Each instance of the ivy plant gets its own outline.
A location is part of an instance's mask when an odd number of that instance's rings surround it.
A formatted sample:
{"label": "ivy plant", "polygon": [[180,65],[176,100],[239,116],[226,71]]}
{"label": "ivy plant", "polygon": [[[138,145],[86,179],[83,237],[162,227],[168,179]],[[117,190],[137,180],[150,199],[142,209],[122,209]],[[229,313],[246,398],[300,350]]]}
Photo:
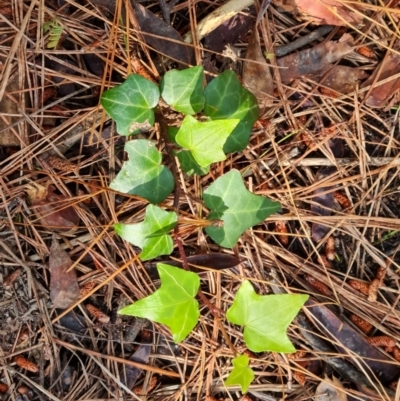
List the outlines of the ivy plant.
{"label": "ivy plant", "polygon": [[[114,224],[115,232],[123,239],[142,249],[140,257],[143,261],[153,259],[161,255],[170,255],[177,244],[183,262],[187,259],[179,234],[179,199],[174,211],[169,210],[163,203],[178,184],[176,173],[180,168],[188,175],[203,175],[208,173],[213,163],[225,160],[228,153],[241,151],[247,146],[253,126],[259,115],[258,103],[253,94],[243,87],[235,73],[226,70],[205,86],[203,67],[197,66],[180,71],[173,70],[166,73],[162,79],[159,86],[137,74],[130,74],[122,84],[106,91],[102,96],[101,103],[108,114],[115,120],[118,133],[125,136],[145,135],[157,121],[168,159],[164,160],[160,145],[153,141],[141,138],[127,141],[125,147],[128,158],[115,178],[110,184],[110,189],[140,197],[148,201],[143,220],[133,224],[121,222]],[[243,327],[243,338],[249,350],[256,352],[294,352],[295,348],[285,332],[309,296],[298,294],[272,295],[258,295],[249,281],[244,280],[225,315],[229,322]],[[247,189],[239,170],[232,169],[219,177],[203,191],[203,202],[209,212],[207,218],[211,224],[204,224],[207,235],[220,246],[230,248],[235,245],[246,230],[262,222],[281,208],[280,203],[252,193]],[[184,341],[197,325],[201,315],[197,296],[207,305],[207,299],[200,289],[200,279],[198,274],[188,271],[187,261],[183,269],[161,263],[157,264],[161,285],[154,293],[120,310],[120,314],[146,318],[168,326],[175,342]],[[242,392],[246,392],[255,375],[249,364],[249,357],[233,352],[233,368],[226,381],[226,385],[241,385]],[[165,127],[167,119],[162,118],[165,107],[160,104],[161,97],[176,115],[175,123]],[[179,162],[172,171],[166,164],[175,163],[175,156]]]}

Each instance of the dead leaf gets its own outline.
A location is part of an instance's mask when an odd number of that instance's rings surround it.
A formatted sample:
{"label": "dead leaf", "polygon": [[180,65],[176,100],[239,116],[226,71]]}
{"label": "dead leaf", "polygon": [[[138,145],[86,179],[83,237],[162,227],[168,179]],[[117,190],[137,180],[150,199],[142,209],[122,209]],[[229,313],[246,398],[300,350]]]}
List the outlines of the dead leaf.
{"label": "dead leaf", "polygon": [[[137,367],[129,365],[124,365],[124,366],[120,373],[120,377],[121,383],[125,384],[130,390],[137,380],[137,379],[143,370]],[[151,350],[151,344],[142,344],[136,351],[129,359],[129,360],[143,364],[147,364],[150,356]]]}
{"label": "dead leaf", "polygon": [[337,61],[346,55],[353,51],[353,41],[351,35],[345,34],[337,41],[330,41],[319,44],[310,49],[306,49],[281,58],[277,60],[277,64],[280,68],[279,69],[281,76],[282,83],[289,83],[295,79],[307,75],[313,75],[320,74],[329,65]]}
{"label": "dead leaf", "polygon": [[194,53],[193,49],[184,43],[181,36],[176,30],[143,6],[134,1],[131,2],[131,3],[142,34],[146,43],[166,56],[187,66],[189,64],[194,64]]}
{"label": "dead leaf", "polygon": [[366,338],[340,319],[328,308],[310,299],[307,303],[307,309],[310,313],[314,323],[323,333],[328,338],[332,340],[332,344],[336,347],[341,356],[350,362],[354,362],[354,354],[358,355],[357,362],[360,366],[357,367],[367,371],[371,370],[385,385],[398,378],[400,371],[399,366],[393,365],[389,358],[367,342]]}
{"label": "dead leaf", "polygon": [[47,188],[36,183],[33,183],[27,186],[27,192],[30,202],[34,206],[33,208],[40,222],[40,224],[47,228],[56,231],[69,231],[75,229],[79,222],[79,217],[75,210],[72,206],[63,206],[71,199],[63,195],[54,194],[55,188],[53,185],[49,185]]}
{"label": "dead leaf", "polygon": [[[400,78],[393,79],[388,82],[383,84],[375,83],[373,88],[366,101],[366,105],[377,108],[381,108],[387,105],[391,97],[400,90]],[[399,73],[400,71],[400,54],[390,53],[375,70],[373,74],[364,82],[363,87],[366,87],[372,84],[375,80],[377,74],[379,73],[378,81],[384,80]]]}
{"label": "dead leaf", "polygon": [[62,248],[55,237],[53,236],[52,244],[50,249],[49,262],[49,268],[51,277],[50,286],[50,298],[55,308],[66,309],[76,302],[79,298],[80,291],[75,268],[68,272],[66,271],[71,267],[72,262],[69,256]]}
{"label": "dead leaf", "polygon": [[332,380],[326,377],[318,386],[315,393],[315,398],[319,401],[347,401],[347,396],[345,392],[342,384],[334,375]]}
{"label": "dead leaf", "polygon": [[345,26],[349,24],[357,26],[363,21],[363,15],[354,4],[355,3],[347,5],[343,2],[338,0],[278,0],[274,3],[281,7],[286,11],[298,14],[309,22],[318,25],[325,25]]}
{"label": "dead leaf", "polygon": [[257,28],[254,28],[252,37],[249,42],[243,66],[242,82],[244,86],[252,92],[257,98],[261,107],[265,107],[272,104],[272,98],[270,97],[273,93],[273,82],[269,66],[266,61],[262,53],[259,35]]}

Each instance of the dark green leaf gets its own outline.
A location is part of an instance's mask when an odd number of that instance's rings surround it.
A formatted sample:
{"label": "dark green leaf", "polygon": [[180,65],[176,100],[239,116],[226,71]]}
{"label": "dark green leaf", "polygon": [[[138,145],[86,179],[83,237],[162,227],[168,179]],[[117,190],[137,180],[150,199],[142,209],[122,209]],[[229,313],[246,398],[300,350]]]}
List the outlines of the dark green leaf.
{"label": "dark green leaf", "polygon": [[290,353],[295,352],[295,348],[287,336],[286,331],[289,325],[307,300],[309,296],[304,294],[291,294],[269,295],[261,296],[256,294],[253,287],[249,281],[244,281],[236,295],[233,305],[229,308],[226,314],[227,319],[232,323],[239,325],[244,326],[244,339],[248,349],[254,352],[262,352],[266,351]]}
{"label": "dark green leaf", "polygon": [[155,322],[167,325],[171,330],[175,342],[180,342],[184,340],[197,324],[200,315],[198,302],[195,298],[197,294],[200,284],[200,277],[195,273],[186,271],[179,268],[159,263],[157,266],[161,281],[161,287],[155,292],[149,296],[136,302],[133,304],[124,308],[117,313],[121,314],[140,317],[149,319]]}
{"label": "dark green leaf", "polygon": [[176,110],[186,114],[194,114],[202,110],[204,104],[203,85],[203,67],[199,66],[194,67],[182,70],[172,70],[167,72],[164,76],[160,84],[161,94],[164,100]]}
{"label": "dark green leaf", "polygon": [[207,226],[206,230],[207,234],[218,244],[224,247],[233,247],[236,243],[243,232],[247,229],[263,221],[272,214],[280,210],[281,206],[278,202],[274,202],[261,196],[253,194],[246,189],[239,171],[233,170],[220,177],[205,190],[203,198],[207,207],[212,210],[208,217],[209,220],[223,220],[224,224],[222,227]]}
{"label": "dark green leaf", "polygon": [[225,71],[209,83],[204,91],[205,99],[204,113],[212,120],[231,119],[240,119],[240,123],[236,127],[228,138],[223,149],[225,153],[229,153],[242,150],[247,146],[253,126],[259,115],[259,109],[257,100],[254,95],[243,87],[233,71]]}
{"label": "dark green leaf", "polygon": [[142,252],[140,255],[140,260],[149,260],[162,255],[170,255],[173,249],[173,243],[172,238],[168,233],[174,228],[177,223],[177,216],[175,212],[168,212],[163,210],[157,206],[151,205],[147,205],[145,217],[143,222],[136,224],[127,224],[119,223],[114,225],[114,229],[120,237],[138,247],[142,248]]}
{"label": "dark green leaf", "polygon": [[161,164],[162,160],[162,155],[156,148],[154,142],[144,139],[138,139],[126,143],[125,150],[129,156],[129,160],[125,163],[115,179],[110,183],[110,188],[123,193],[127,193],[140,196],[155,204],[163,201],[172,191],[174,187],[174,179],[170,170],[165,166]]}
{"label": "dark green leaf", "polygon": [[101,98],[101,104],[112,119],[114,119],[117,125],[117,130],[120,135],[134,135],[148,130],[154,123],[155,118],[153,108],[158,104],[160,96],[158,86],[139,75],[135,74],[130,74],[122,84],[104,92]]}
{"label": "dark green leaf", "polygon": [[203,167],[199,166],[199,165],[193,157],[191,152],[187,150],[183,150],[175,153],[180,163],[182,169],[189,175],[197,174],[198,175],[204,175],[208,173],[209,171],[209,166]]}

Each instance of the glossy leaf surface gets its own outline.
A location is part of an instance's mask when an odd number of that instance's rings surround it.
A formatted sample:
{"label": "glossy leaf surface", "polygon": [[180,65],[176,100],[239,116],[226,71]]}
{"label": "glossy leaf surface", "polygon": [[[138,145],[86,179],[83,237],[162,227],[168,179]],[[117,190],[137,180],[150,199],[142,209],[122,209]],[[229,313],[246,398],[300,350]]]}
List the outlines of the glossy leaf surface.
{"label": "glossy leaf surface", "polygon": [[154,124],[155,118],[153,108],[158,104],[160,95],[157,85],[137,74],[130,74],[122,84],[115,87],[104,92],[101,98],[101,104],[112,119],[116,121],[118,134],[127,136],[140,133],[149,129]]}
{"label": "glossy leaf surface", "polygon": [[200,122],[188,114],[184,119],[175,139],[178,144],[184,148],[190,151],[196,162],[202,167],[206,167],[215,162],[225,160],[226,156],[223,150],[224,145],[227,138],[239,123],[239,119],[230,119],[214,121]]}
{"label": "glossy leaf surface", "polygon": [[205,97],[205,103],[204,112],[211,120],[234,119],[240,119],[240,121],[227,140],[223,149],[225,153],[229,153],[243,150],[247,146],[253,126],[259,115],[259,108],[257,100],[254,95],[242,86],[236,75],[233,71],[225,71],[209,83],[205,89],[204,93]]}
{"label": "glossy leaf surface", "polygon": [[119,236],[125,240],[141,248],[142,252],[140,256],[140,260],[149,260],[161,255],[170,255],[173,249],[173,242],[171,237],[168,233],[174,228],[177,223],[177,216],[175,212],[168,212],[163,210],[157,206],[151,205],[147,205],[145,217],[143,222],[136,224],[129,224],[119,223],[114,225],[114,229]]}
{"label": "glossy leaf surface", "polygon": [[263,221],[272,214],[280,210],[281,206],[278,202],[274,202],[268,199],[258,195],[252,194],[245,186],[239,171],[233,169],[228,173],[220,177],[205,190],[203,198],[207,207],[212,210],[208,217],[209,220],[223,220],[224,223],[222,227],[218,227],[210,226],[206,227],[207,234],[218,244],[224,247],[233,247],[236,243],[243,232],[247,229]]}
{"label": "glossy leaf surface", "polygon": [[225,386],[234,385],[240,385],[242,393],[244,393],[248,390],[249,386],[254,379],[254,374],[253,370],[249,366],[249,357],[246,355],[240,355],[233,359],[232,362],[234,367],[225,382]]}
{"label": "glossy leaf surface", "polygon": [[195,273],[186,271],[179,268],[163,264],[158,264],[157,269],[159,273],[161,281],[161,287],[155,292],[149,296],[136,302],[133,304],[124,308],[117,313],[121,314],[140,317],[149,319],[155,322],[167,325],[171,331],[175,342],[181,342],[186,338],[196,325],[200,315],[198,302],[195,298],[197,294],[200,284],[200,277]]}
{"label": "glossy leaf surface", "polygon": [[204,106],[203,83],[203,66],[196,66],[194,67],[182,70],[172,70],[167,72],[164,76],[160,84],[161,94],[164,100],[176,110],[186,114],[194,114],[200,112]]}
{"label": "glossy leaf surface", "polygon": [[140,196],[155,204],[163,201],[172,191],[174,187],[174,179],[172,173],[166,166],[162,165],[162,155],[156,148],[153,142],[143,139],[126,142],[125,149],[130,159],[125,163],[115,179],[110,183],[110,188],[123,193],[127,193]]}
{"label": "glossy leaf surface", "polygon": [[265,351],[289,353],[297,351],[286,334],[286,330],[303,305],[307,300],[309,296],[302,294],[290,294],[268,295],[263,296],[256,294],[253,287],[249,281],[244,281],[237,293],[234,301],[232,305],[228,310],[226,316],[230,322],[239,325],[244,326],[244,339],[248,349],[254,352],[263,352]]}

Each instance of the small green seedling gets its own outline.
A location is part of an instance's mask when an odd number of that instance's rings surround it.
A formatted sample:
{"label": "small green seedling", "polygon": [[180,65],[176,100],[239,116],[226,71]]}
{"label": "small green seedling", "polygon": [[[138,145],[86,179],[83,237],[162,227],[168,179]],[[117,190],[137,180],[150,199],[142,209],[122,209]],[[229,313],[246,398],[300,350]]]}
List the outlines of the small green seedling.
{"label": "small green seedling", "polygon": [[[225,160],[228,153],[241,151],[247,146],[253,126],[259,115],[257,99],[241,85],[236,75],[231,71],[226,71],[214,79],[204,88],[204,73],[202,67],[198,66],[180,71],[174,70],[167,72],[158,86],[139,75],[132,74],[120,85],[105,92],[101,99],[103,107],[116,123],[119,134],[127,136],[143,134],[150,130],[164,110],[159,104],[161,97],[177,115],[174,125],[166,128],[164,141],[179,161],[179,165],[187,175],[205,175],[213,163]],[[172,253],[175,241],[180,251],[182,260],[186,259],[179,235],[178,206],[175,211],[167,211],[161,204],[173,191],[177,181],[170,169],[163,164],[163,157],[155,142],[145,139],[136,139],[126,142],[125,149],[129,158],[109,187],[123,193],[139,196],[149,201],[143,221],[135,224],[118,223],[114,225],[116,233],[125,240],[142,249],[140,260],[148,260]],[[244,281],[226,314],[227,321],[244,327],[244,340],[248,348],[255,352],[295,352],[294,348],[285,331],[309,296],[303,295],[257,295],[249,281]],[[262,222],[281,208],[281,204],[248,191],[238,170],[233,169],[217,179],[203,191],[203,202],[210,212],[206,218],[211,222],[204,228],[210,238],[220,246],[230,248],[235,245],[244,231]],[[162,286],[152,294],[120,310],[120,314],[146,318],[168,326],[175,342],[181,342],[188,337],[200,320],[200,310],[196,295],[206,301],[200,289],[200,277],[195,273],[164,264],[157,264]],[[241,385],[242,392],[246,392],[254,377],[254,372],[249,366],[249,356],[235,354],[233,361],[234,367],[226,381],[226,385]],[[215,220],[222,224],[210,224]],[[170,234],[174,229],[174,239]],[[163,126],[164,121],[157,121]]]}

